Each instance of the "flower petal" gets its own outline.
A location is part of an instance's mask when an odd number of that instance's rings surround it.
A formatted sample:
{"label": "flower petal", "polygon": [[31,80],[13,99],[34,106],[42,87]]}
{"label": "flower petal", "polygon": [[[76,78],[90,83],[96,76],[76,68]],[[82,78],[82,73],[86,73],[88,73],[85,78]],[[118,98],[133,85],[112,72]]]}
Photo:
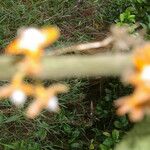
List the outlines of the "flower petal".
{"label": "flower petal", "polygon": [[8,85],[7,86],[1,87],[0,90],[0,97],[6,98],[4,97],[9,97],[12,91],[12,87]]}
{"label": "flower petal", "polygon": [[18,107],[23,106],[23,105],[25,102],[27,97],[26,96],[26,95],[22,90],[18,89],[16,91],[15,89],[12,93],[10,97],[10,101]]}
{"label": "flower petal", "polygon": [[34,100],[32,103],[31,103],[27,109],[26,114],[27,117],[31,119],[32,119],[38,116],[40,113],[45,107],[45,103],[43,103],[43,100],[39,99]]}
{"label": "flower petal", "polygon": [[58,98],[55,96],[51,97],[48,101],[47,108],[49,111],[55,112],[58,112],[59,111],[59,107]]}
{"label": "flower petal", "polygon": [[46,47],[51,44],[55,42],[59,37],[60,35],[60,31],[58,27],[54,26],[46,26],[48,27],[43,27],[41,30],[41,31],[45,38],[46,39],[43,45],[42,46],[42,47]]}

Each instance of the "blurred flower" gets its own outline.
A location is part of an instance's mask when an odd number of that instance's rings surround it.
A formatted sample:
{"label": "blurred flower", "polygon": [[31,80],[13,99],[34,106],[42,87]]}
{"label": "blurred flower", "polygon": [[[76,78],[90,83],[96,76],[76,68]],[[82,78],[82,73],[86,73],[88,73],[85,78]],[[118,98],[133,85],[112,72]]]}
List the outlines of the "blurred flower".
{"label": "blurred flower", "polygon": [[6,48],[6,54],[15,55],[21,55],[25,56],[23,60],[18,64],[21,71],[23,71],[27,74],[25,75],[37,75],[42,71],[41,62],[41,58],[44,52],[44,48],[56,41],[59,37],[60,33],[58,28],[53,26],[49,26],[51,27],[44,27],[40,29],[34,28],[33,27],[29,28],[20,29],[20,30],[16,39],[9,44]]}
{"label": "blurred flower", "polygon": [[47,108],[49,111],[56,112],[59,110],[58,102],[58,98],[55,96],[54,96],[50,98],[48,102]]}
{"label": "blurred flower", "polygon": [[129,113],[129,116],[132,121],[138,121],[142,119],[144,115],[145,114],[149,114],[150,112],[150,45],[149,43],[144,46],[135,50],[135,52],[133,55],[133,62],[135,66],[135,67],[132,73],[129,75],[125,77],[127,82],[131,84],[135,87],[135,89],[132,95],[125,97],[120,99],[115,102],[116,106],[119,107],[117,111],[118,115],[123,115],[127,113]]}
{"label": "blurred flower", "polygon": [[119,107],[117,111],[118,116],[119,115],[123,115],[127,113],[129,113],[129,116],[130,120],[135,122],[136,121],[140,121],[143,117],[145,113],[149,113],[150,109],[150,88],[147,92],[146,89],[142,88],[137,88],[139,89],[135,89],[134,93],[132,95],[125,97],[121,98],[115,102],[116,106],[118,106]]}
{"label": "blurred flower", "polygon": [[16,75],[15,75],[12,81],[9,85],[4,86],[0,88],[0,97],[5,98],[10,97],[10,101],[17,106],[19,107],[24,105],[22,104],[26,103],[25,102],[28,95],[32,95],[34,93],[34,89],[32,85],[27,84],[23,83],[21,76],[23,75],[18,74]]}
{"label": "blurred flower", "polygon": [[41,60],[41,58],[44,52],[44,48],[51,44],[57,40],[59,36],[59,29],[56,27],[51,26],[49,27],[45,27],[40,29],[34,28],[27,28],[21,29],[18,31],[18,35],[16,39],[9,44],[6,48],[6,54],[15,55],[22,55],[24,56],[22,60],[17,64],[18,66],[18,70],[13,77],[11,83],[8,85],[4,86],[0,88],[0,97],[4,98],[9,97],[11,102],[15,104],[17,106],[23,106],[28,96],[32,96],[35,100],[31,103],[27,109],[26,115],[30,118],[34,118],[44,109],[46,109],[53,112],[57,112],[60,110],[58,101],[57,94],[62,93],[64,93],[68,91],[68,87],[66,85],[62,84],[56,84],[49,86],[51,87],[46,88],[40,84],[38,85],[28,84],[24,82],[24,78],[28,75],[35,77],[37,75],[42,71]]}
{"label": "blurred flower", "polygon": [[60,93],[64,93],[68,92],[68,87],[66,85],[62,84],[54,84],[47,88],[45,88],[40,85],[35,88],[35,100],[31,103],[27,109],[27,113],[26,111],[27,117],[31,118],[35,118],[43,109],[48,109],[48,110],[53,112],[57,112],[61,109],[59,109],[58,100],[56,96],[56,95]]}
{"label": "blurred flower", "polygon": [[58,28],[54,26],[49,26],[51,27],[44,27],[40,29],[31,27],[32,28],[26,28],[20,29],[20,30],[16,39],[9,44],[6,48],[6,53],[9,54],[15,55],[20,54],[30,57],[38,58],[42,55],[43,51],[43,49],[51,44],[56,41],[59,37],[60,33]]}
{"label": "blurred flower", "polygon": [[25,84],[23,81],[23,74],[19,73],[17,74],[16,74],[9,85],[4,86],[0,88],[0,97],[5,98],[9,97],[11,102],[18,107],[21,107],[25,103],[28,96],[31,96],[36,99],[31,103],[27,109],[27,117],[31,118],[35,118],[43,109],[46,109],[53,112],[59,112],[60,108],[59,107],[58,98],[55,96],[60,93],[64,93],[68,92],[68,86],[63,84],[54,84],[47,88],[46,88],[41,85],[34,86],[31,84]]}
{"label": "blurred flower", "polygon": [[25,102],[27,98],[26,94],[24,93],[25,92],[19,89],[17,91],[17,89],[13,91],[10,97],[10,101],[17,106],[22,106]]}

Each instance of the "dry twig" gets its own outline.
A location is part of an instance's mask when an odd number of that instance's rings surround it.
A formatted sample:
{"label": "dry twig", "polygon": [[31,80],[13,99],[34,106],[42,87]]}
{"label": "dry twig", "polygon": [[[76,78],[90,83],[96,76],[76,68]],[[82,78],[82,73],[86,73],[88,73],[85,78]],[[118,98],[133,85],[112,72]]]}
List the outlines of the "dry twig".
{"label": "dry twig", "polygon": [[107,38],[102,41],[101,41],[94,42],[81,44],[77,45],[73,45],[68,47],[58,49],[54,49],[54,50],[47,53],[47,55],[52,56],[60,55],[72,52],[81,52],[86,51],[90,49],[95,49],[103,47],[105,47],[113,42],[113,36],[112,38],[111,36]]}

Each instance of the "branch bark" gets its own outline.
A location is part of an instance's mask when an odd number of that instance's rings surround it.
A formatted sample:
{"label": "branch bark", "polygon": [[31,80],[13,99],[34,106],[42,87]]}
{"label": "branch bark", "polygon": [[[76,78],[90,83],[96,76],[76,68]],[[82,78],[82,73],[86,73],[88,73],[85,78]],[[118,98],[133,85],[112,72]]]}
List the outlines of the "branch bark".
{"label": "branch bark", "polygon": [[[84,55],[77,55],[57,56],[51,56],[45,55],[42,60],[43,71],[42,72],[39,76],[39,78],[46,79],[57,79],[72,78],[77,77],[75,78],[82,77],[86,77],[107,76],[118,76],[123,73],[125,69],[132,66],[131,58],[131,54],[107,54],[103,54],[86,56]],[[16,59],[16,57],[0,56],[0,80],[8,80],[17,70],[17,66],[13,64]]]}

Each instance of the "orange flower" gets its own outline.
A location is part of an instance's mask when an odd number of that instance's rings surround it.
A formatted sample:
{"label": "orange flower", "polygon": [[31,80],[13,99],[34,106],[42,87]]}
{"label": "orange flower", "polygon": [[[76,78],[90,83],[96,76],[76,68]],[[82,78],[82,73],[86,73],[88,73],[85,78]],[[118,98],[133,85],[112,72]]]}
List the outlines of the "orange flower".
{"label": "orange flower", "polygon": [[150,110],[150,89],[146,89],[143,87],[138,87],[140,88],[136,88],[133,94],[129,96],[121,98],[115,102],[116,106],[119,107],[117,111],[118,116],[119,115],[123,115],[127,113],[129,113],[129,117],[131,121],[140,121],[143,117],[145,113],[148,113],[148,107]]}
{"label": "orange flower", "polygon": [[60,84],[53,84],[55,85],[51,85],[49,88],[45,88],[41,86],[37,86],[35,89],[35,99],[32,104],[30,104],[28,108],[26,113],[28,118],[34,118],[44,109],[48,109],[49,111],[58,112],[59,110],[58,100],[56,96],[54,96],[60,93],[64,93],[68,92],[68,87],[66,85]]}
{"label": "orange flower", "polygon": [[134,93],[131,95],[120,99],[115,102],[116,106],[119,107],[117,111],[118,115],[123,115],[127,113],[129,113],[129,116],[132,121],[138,121],[142,119],[145,113],[150,113],[150,44],[146,44],[145,46],[136,50],[133,56],[133,62],[135,66],[135,67],[132,74],[131,73],[128,77],[124,77],[127,78],[128,83],[131,83],[135,88]]}
{"label": "orange flower", "polygon": [[32,85],[26,84],[25,85],[22,81],[22,75],[19,74],[15,75],[15,76],[12,81],[11,84],[5,86],[0,88],[0,97],[4,98],[9,97],[10,97],[10,101],[15,104],[15,105],[19,107],[20,106],[22,106],[25,102],[28,95],[32,95],[34,93],[34,89]]}
{"label": "orange flower", "polygon": [[9,54],[16,55],[20,54],[34,58],[38,58],[42,56],[43,52],[43,49],[54,42],[59,38],[60,33],[58,28],[53,26],[49,26],[51,27],[43,27],[42,29],[32,28],[26,28],[21,30],[18,35],[16,39],[9,44],[6,48],[6,53]]}
{"label": "orange flower", "polygon": [[148,65],[150,65],[150,44],[149,43],[145,45],[143,46],[145,47],[141,47],[135,50],[135,52],[133,56],[133,62],[135,66],[135,69],[139,70],[140,72],[143,68],[144,67]]}
{"label": "orange flower", "polygon": [[23,60],[18,63],[18,70],[16,74],[14,76],[12,80],[11,84],[5,86],[1,88],[0,89],[0,97],[10,97],[11,102],[15,104],[17,106],[21,106],[25,103],[27,96],[31,96],[35,99],[31,105],[27,108],[27,113],[26,115],[30,118],[35,118],[42,110],[46,108],[50,111],[57,112],[59,111],[59,107],[58,100],[56,96],[57,94],[67,92],[69,88],[65,85],[61,84],[55,84],[47,88],[46,88],[41,85],[36,86],[31,84],[25,84],[24,81],[24,77],[27,75],[32,75],[34,76],[39,74],[42,70],[41,62],[41,58],[44,52],[44,48],[45,48],[50,44],[51,44],[58,39],[60,32],[59,34],[59,29],[56,27],[50,26],[52,27],[45,27],[41,29],[33,28],[27,28],[20,31],[16,39],[9,44],[6,48],[6,54],[17,55],[21,55],[25,56]]}
{"label": "orange flower", "polygon": [[44,27],[41,29],[34,28],[30,28],[22,29],[19,33],[16,39],[9,44],[6,48],[6,54],[17,55],[23,55],[26,57],[19,63],[19,67],[22,72],[25,72],[26,75],[38,75],[42,70],[41,64],[40,61],[44,51],[43,49],[57,40],[60,34],[59,29],[56,27],[51,26],[49,27]]}
{"label": "orange flower", "polygon": [[56,84],[49,86],[51,87],[46,88],[41,85],[34,86],[31,84],[27,84],[23,83],[24,74],[20,72],[15,75],[10,84],[0,88],[0,97],[5,98],[9,97],[11,102],[17,106],[17,107],[24,106],[22,105],[26,102],[27,96],[31,96],[35,99],[27,109],[27,117],[31,118],[35,118],[44,108],[50,111],[57,112],[59,111],[59,107],[58,100],[56,96],[56,95],[60,93],[64,93],[68,92],[69,87],[63,84]]}

